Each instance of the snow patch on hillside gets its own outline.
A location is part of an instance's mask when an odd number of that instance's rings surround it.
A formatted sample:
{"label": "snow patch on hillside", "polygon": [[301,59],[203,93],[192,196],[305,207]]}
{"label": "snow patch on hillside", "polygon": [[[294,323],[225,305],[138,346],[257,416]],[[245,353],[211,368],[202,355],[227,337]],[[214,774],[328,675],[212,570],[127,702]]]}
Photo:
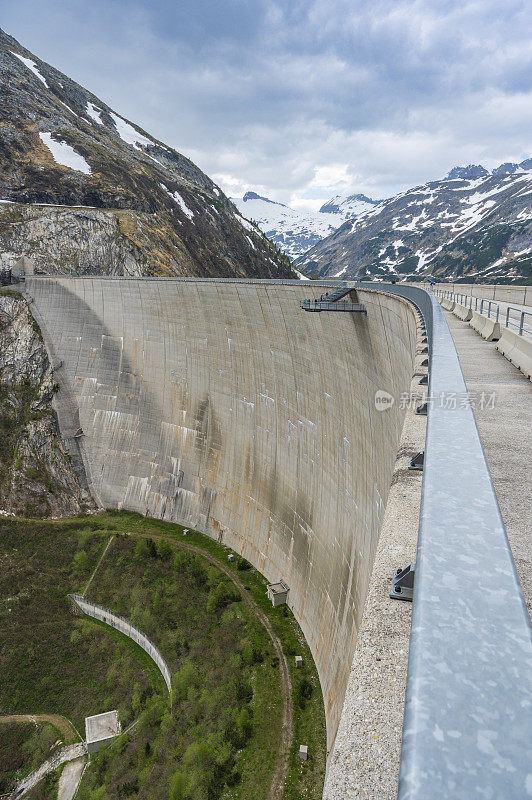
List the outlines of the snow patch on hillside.
{"label": "snow patch on hillside", "polygon": [[165,185],[161,183],[160,185],[163,189],[177,204],[185,215],[193,222],[194,213],[186,204],[184,200],[181,196],[177,191],[171,192]]}
{"label": "snow patch on hillside", "polygon": [[91,102],[88,102],[85,111],[86,114],[94,120],[97,124],[102,125],[103,123],[101,117],[101,110],[97,109]]}
{"label": "snow patch on hillside", "polygon": [[37,68],[35,63],[29,59],[21,55],[11,51],[12,55],[18,58],[45,86],[48,90],[50,88],[45,78],[41,74]]}
{"label": "snow patch on hillside", "polygon": [[51,133],[47,132],[40,132],[39,136],[41,140],[50,151],[55,161],[59,164],[88,175],[91,175],[91,169],[84,157],[79,154],[69,145],[63,141],[57,141],[53,139]]}
{"label": "snow patch on hillside", "polygon": [[344,274],[347,270],[347,265],[346,265],[338,272],[333,275],[333,277],[339,277]]}
{"label": "snow patch on hillside", "polygon": [[113,112],[109,112],[115,124],[118,134],[123,141],[131,145],[138,150],[142,149],[137,145],[141,144],[146,146],[155,144],[152,141],[140,133],[122,118]]}
{"label": "snow patch on hillside", "polygon": [[240,224],[249,231],[254,232],[252,233],[257,233],[256,227],[247,219],[238,214],[234,214],[235,217]]}
{"label": "snow patch on hillside", "polygon": [[65,108],[72,114],[78,118],[79,118],[79,115],[72,109],[66,104],[63,101],[59,100],[59,102]]}

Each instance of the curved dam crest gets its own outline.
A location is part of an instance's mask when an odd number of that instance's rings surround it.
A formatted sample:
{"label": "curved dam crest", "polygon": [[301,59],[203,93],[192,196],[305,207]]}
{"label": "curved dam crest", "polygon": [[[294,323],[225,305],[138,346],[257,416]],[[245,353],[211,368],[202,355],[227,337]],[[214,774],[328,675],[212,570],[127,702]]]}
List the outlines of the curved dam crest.
{"label": "curved dam crest", "polygon": [[364,290],[359,292],[368,314],[309,314],[298,309],[310,286],[241,281],[28,278],[26,288],[35,303],[38,320],[68,383],[59,392],[58,414],[61,425],[61,394],[74,398],[79,408],[78,441],[92,492],[102,506],[129,509],[193,527],[223,542],[250,560],[272,583],[282,579],[290,586],[288,602],[308,642],[317,665],[324,696],[329,750],[334,743],[404,417],[399,402],[381,412],[375,408],[374,393],[382,389],[396,398],[409,389],[416,344],[416,313],[411,304],[399,297]]}

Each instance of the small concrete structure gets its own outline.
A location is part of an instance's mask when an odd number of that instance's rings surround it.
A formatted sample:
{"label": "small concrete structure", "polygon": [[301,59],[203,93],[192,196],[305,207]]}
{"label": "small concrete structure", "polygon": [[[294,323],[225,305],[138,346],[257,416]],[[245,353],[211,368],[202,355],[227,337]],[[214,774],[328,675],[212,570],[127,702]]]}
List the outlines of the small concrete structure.
{"label": "small concrete structure", "polygon": [[229,555],[228,553],[228,561],[230,562],[234,562],[235,558],[234,554],[230,553]]}
{"label": "small concrete structure", "polygon": [[473,312],[471,308],[464,306],[460,304],[456,303],[452,311],[453,314],[463,321],[468,322],[472,317]]}
{"label": "small concrete structure", "polygon": [[33,259],[27,256],[23,256],[16,261],[13,269],[13,273],[18,276],[31,276],[35,274],[35,265]]}
{"label": "small concrete structure", "polygon": [[306,745],[301,745],[299,749],[299,756],[300,760],[304,761],[308,760],[308,746]]}
{"label": "small concrete structure", "polygon": [[303,664],[303,660],[301,656],[297,655],[295,657],[295,664],[296,668],[302,668]]}
{"label": "small concrete structure", "polygon": [[88,753],[97,752],[101,746],[110,744],[113,738],[121,732],[121,727],[117,711],[114,710],[85,718],[86,745]]}
{"label": "small concrete structure", "polygon": [[500,352],[526,376],[530,381],[532,374],[532,341],[525,336],[520,335],[508,328],[504,327],[501,331],[501,336],[495,348]]}
{"label": "small concrete structure", "polygon": [[281,580],[280,582],[273,584],[267,585],[267,593],[268,597],[271,601],[273,606],[276,607],[283,604],[286,604],[289,587]]}
{"label": "small concrete structure", "polygon": [[476,330],[482,337],[488,341],[498,341],[501,337],[501,332],[500,323],[494,319],[481,314],[476,311],[473,311],[472,317],[469,323],[470,327]]}

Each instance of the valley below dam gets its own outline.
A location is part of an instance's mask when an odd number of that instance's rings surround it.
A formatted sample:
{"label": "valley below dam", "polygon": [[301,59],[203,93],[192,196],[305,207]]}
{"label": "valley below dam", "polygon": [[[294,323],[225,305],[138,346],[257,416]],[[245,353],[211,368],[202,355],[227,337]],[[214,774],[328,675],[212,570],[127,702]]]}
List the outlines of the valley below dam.
{"label": "valley below dam", "polygon": [[233,548],[272,582],[283,580],[289,588],[288,602],[313,653],[323,691],[329,752],[336,735],[405,413],[399,402],[378,411],[374,394],[381,389],[397,399],[410,388],[416,345],[416,311],[402,298],[366,289],[358,294],[368,313],[304,313],[298,304],[313,290],[309,284],[236,280],[30,277],[26,282],[26,295],[43,334],[59,389],[54,400],[65,444],[100,507],[131,510],[194,528]]}

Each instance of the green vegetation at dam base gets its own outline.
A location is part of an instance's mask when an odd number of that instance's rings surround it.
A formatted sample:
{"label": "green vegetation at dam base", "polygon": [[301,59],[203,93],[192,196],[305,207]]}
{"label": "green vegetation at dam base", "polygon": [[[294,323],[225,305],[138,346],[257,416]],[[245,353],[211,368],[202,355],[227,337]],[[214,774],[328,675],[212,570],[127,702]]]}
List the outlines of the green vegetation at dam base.
{"label": "green vegetation at dam base", "polygon": [[[283,800],[320,799],[325,771],[325,719],[318,673],[299,627],[286,605],[274,609],[266,596],[266,580],[239,556],[228,562],[229,549],[193,530],[184,537],[183,527],[125,512],[107,512],[59,520],[34,520],[0,517],[0,637],[5,644],[0,653],[0,714],[53,713],[65,716],[83,733],[83,717],[118,708],[123,730],[134,721],[135,725],[92,758],[78,791],[79,800],[113,800],[126,797],[179,800],[268,800],[274,775],[283,775],[282,733],[284,700],[277,640],[288,665],[292,687],[293,737],[283,760],[288,763]],[[172,673],[172,698],[153,662],[133,641],[100,622],[73,614],[66,595],[82,592],[93,575],[86,597],[130,619],[159,648]],[[297,756],[300,744],[309,745],[309,761],[301,762]],[[303,655],[303,668],[295,669],[295,655]],[[272,636],[263,624],[266,614]]]}
{"label": "green vegetation at dam base", "polygon": [[25,777],[32,771],[40,766],[47,757],[50,752],[63,744],[63,738],[59,729],[49,722],[17,721],[4,721],[0,720],[0,795],[10,790],[15,780]]}

